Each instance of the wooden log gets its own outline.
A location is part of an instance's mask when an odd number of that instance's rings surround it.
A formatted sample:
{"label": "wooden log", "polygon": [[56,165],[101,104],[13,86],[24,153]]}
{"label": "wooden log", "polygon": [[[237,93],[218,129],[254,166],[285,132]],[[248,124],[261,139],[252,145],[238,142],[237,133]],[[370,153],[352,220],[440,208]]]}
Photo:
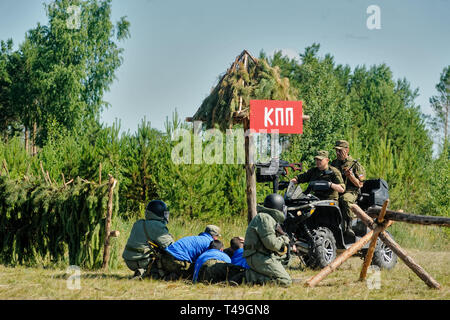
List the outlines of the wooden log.
{"label": "wooden log", "polygon": [[[382,232],[379,236],[382,241],[408,266],[411,270],[431,288],[437,289],[441,289],[441,285],[434,279],[419,265],[389,236],[386,232]],[[373,229],[373,221],[360,207],[355,204],[351,205],[351,209],[369,228]]]}
{"label": "wooden log", "polygon": [[[379,233],[384,230],[380,230],[380,232],[375,232],[372,237],[371,242],[366,255],[364,261],[360,274],[360,281],[363,281],[366,277],[369,266],[371,265],[373,256],[378,238],[379,234]],[[384,203],[380,214],[378,218],[378,223],[382,223],[384,221],[384,217],[386,213],[387,207],[389,203],[389,199],[387,199]]]}
{"label": "wooden log", "polygon": [[105,233],[106,233],[104,245],[104,251],[103,258],[102,269],[107,270],[110,254],[110,246],[111,230],[110,232],[112,216],[113,196],[113,192],[117,182],[110,174],[109,176],[109,191],[107,209],[107,213],[105,225]]}
{"label": "wooden log", "polygon": [[[400,211],[395,211],[387,210],[385,217],[385,219],[390,220],[410,223],[414,224],[429,225],[434,225],[439,226],[450,227],[450,218],[443,217],[429,216],[418,215],[410,213],[404,213]],[[368,208],[367,214],[372,217],[377,217],[382,209],[378,208]]]}
{"label": "wooden log", "polygon": [[[347,249],[334,260],[327,266],[323,268],[320,272],[306,281],[305,286],[313,287],[316,285],[328,275],[334,271],[344,262],[362,248],[371,238],[375,231],[372,230],[359,240],[353,244],[350,248]],[[384,226],[380,226],[376,230],[384,228]]]}

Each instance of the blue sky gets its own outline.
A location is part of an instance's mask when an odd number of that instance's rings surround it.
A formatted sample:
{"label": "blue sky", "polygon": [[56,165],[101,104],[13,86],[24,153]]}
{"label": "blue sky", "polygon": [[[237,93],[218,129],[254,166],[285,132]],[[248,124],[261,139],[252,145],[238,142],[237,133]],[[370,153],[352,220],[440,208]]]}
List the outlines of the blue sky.
{"label": "blue sky", "polygon": [[[355,66],[385,63],[392,69],[395,79],[405,77],[413,88],[419,88],[420,95],[416,102],[424,113],[430,114],[429,97],[436,94],[435,86],[444,67],[450,64],[450,0],[413,1],[397,0],[298,1],[234,0],[223,1],[209,0],[113,0],[112,5],[114,22],[126,15],[131,24],[131,38],[120,44],[125,50],[123,64],[117,72],[117,79],[104,98],[112,105],[102,113],[102,120],[110,125],[117,119],[121,120],[122,130],[135,131],[139,122],[145,117],[158,129],[163,129],[165,118],[177,109],[182,118],[193,115],[216,81],[218,75],[226,70],[238,54],[245,48],[257,57],[261,49],[270,54],[276,50],[281,50],[293,58],[314,42],[321,45],[320,54],[332,53],[337,63]],[[12,38],[16,44],[23,41],[25,32],[35,26],[37,22],[47,23],[41,0],[0,0],[0,40]],[[369,30],[365,24],[369,16],[366,12],[369,5],[378,5],[381,11],[381,30]]]}

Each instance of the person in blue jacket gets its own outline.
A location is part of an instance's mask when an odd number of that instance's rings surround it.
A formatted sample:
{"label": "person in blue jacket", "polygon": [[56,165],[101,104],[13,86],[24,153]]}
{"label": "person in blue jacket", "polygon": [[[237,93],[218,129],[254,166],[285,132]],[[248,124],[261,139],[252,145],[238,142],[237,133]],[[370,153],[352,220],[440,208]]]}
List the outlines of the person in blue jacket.
{"label": "person in blue jacket", "polygon": [[241,284],[243,281],[245,273],[245,270],[250,268],[246,261],[246,260],[243,256],[243,248],[245,239],[242,237],[235,237],[230,240],[230,247],[224,250],[231,258],[231,264],[228,265],[228,276],[227,280],[230,285],[234,285]]}
{"label": "person in blue jacket", "polygon": [[220,235],[220,227],[213,225],[207,225],[205,231],[196,236],[190,236],[182,238],[167,247],[161,256],[161,262],[162,268],[166,275],[163,277],[167,280],[175,280],[181,278],[190,278],[193,273],[194,265],[198,257],[208,249],[212,240],[217,240]]}
{"label": "person in blue jacket", "polygon": [[250,268],[248,264],[247,265],[247,260],[243,257],[244,249],[244,243],[243,238],[239,237],[236,237],[230,240],[231,247],[232,247],[236,248],[233,253],[231,257],[231,263],[237,266],[241,267],[245,269],[249,269]]}
{"label": "person in blue jacket", "polygon": [[221,282],[226,280],[227,276],[227,264],[231,263],[231,260],[229,256],[223,252],[223,243],[219,240],[215,240],[210,243],[209,249],[201,255],[200,255],[195,263],[194,273],[193,278],[194,283],[198,281],[202,282],[213,283]]}

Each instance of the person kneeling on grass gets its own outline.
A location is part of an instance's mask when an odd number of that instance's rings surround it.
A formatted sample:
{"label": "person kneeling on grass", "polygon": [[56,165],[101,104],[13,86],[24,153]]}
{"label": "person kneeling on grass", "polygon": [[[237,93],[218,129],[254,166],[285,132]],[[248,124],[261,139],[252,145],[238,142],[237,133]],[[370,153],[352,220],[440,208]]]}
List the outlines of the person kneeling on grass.
{"label": "person kneeling on grass", "polygon": [[152,200],[147,206],[145,212],[145,219],[138,220],[133,226],[125,248],[122,255],[125,262],[129,269],[135,272],[133,278],[138,279],[148,275],[154,278],[159,278],[163,275],[159,258],[159,252],[166,248],[174,242],[173,236],[169,233],[167,226],[169,219],[169,211],[165,203],[160,200]]}
{"label": "person kneeling on grass", "polygon": [[210,243],[209,249],[199,256],[195,263],[193,278],[193,283],[199,282],[216,283],[224,281],[227,279],[228,269],[228,264],[232,263],[229,256],[223,252],[223,243],[219,240],[215,240]]}
{"label": "person kneeling on grass", "polygon": [[243,256],[246,258],[247,264],[251,267],[245,271],[245,282],[251,284],[263,284],[268,282],[272,282],[286,287],[292,285],[292,279],[283,266],[281,262],[282,256],[287,253],[289,242],[289,238],[284,235],[278,236],[276,232],[276,225],[284,222],[286,209],[283,197],[278,194],[272,194],[265,197],[264,206],[258,206],[258,213],[249,224],[245,236],[244,251]]}

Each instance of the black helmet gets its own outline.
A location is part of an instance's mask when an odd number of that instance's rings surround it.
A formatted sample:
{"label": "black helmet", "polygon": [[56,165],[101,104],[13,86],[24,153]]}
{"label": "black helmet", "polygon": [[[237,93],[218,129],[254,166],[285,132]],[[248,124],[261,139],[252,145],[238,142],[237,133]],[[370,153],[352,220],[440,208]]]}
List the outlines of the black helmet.
{"label": "black helmet", "polygon": [[146,208],[146,211],[150,211],[160,217],[166,217],[167,214],[167,221],[168,219],[168,210],[167,206],[163,201],[159,200],[154,200],[150,202],[149,203]]}
{"label": "black helmet", "polygon": [[274,193],[267,196],[264,201],[264,207],[278,210],[282,212],[284,211],[284,206],[285,202],[283,197],[280,194]]}

